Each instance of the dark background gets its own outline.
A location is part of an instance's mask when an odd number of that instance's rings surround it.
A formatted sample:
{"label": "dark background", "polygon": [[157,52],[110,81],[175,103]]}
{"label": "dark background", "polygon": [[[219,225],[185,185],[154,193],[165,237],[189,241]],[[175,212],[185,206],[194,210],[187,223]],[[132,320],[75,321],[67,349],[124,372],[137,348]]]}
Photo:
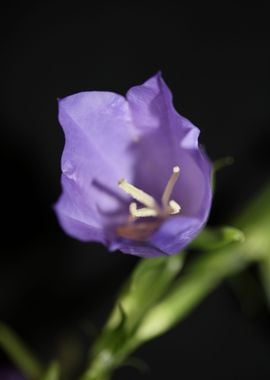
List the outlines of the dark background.
{"label": "dark background", "polygon": [[[100,327],[122,282],[129,274],[137,259],[120,253],[108,253],[101,245],[83,244],[66,236],[58,226],[52,207],[60,193],[60,158],[64,142],[63,135],[57,121],[57,98],[84,90],[110,90],[124,94],[131,85],[140,84],[160,69],[172,91],[177,110],[194,122],[202,131],[201,140],[213,160],[228,155],[235,157],[235,163],[218,174],[217,190],[210,220],[211,225],[229,223],[230,219],[260,188],[269,176],[270,113],[269,108],[269,75],[270,53],[269,14],[266,3],[261,2],[251,6],[218,2],[214,7],[187,2],[154,3],[106,1],[92,2],[33,3],[24,1],[16,5],[13,1],[2,7],[0,18],[1,59],[0,63],[1,183],[1,218],[2,226],[0,266],[0,318],[12,325],[45,360],[62,351],[67,342],[92,339],[93,326]],[[216,379],[270,379],[270,324],[259,282],[253,269],[243,276],[221,286],[189,317],[179,326],[164,336],[146,345],[136,353],[152,368],[150,372],[141,375],[134,369],[122,369],[115,374],[115,379],[150,379],[179,378],[185,380],[201,378]],[[248,288],[248,293],[240,303],[236,289]],[[4,363],[7,359],[2,353],[0,358]]]}

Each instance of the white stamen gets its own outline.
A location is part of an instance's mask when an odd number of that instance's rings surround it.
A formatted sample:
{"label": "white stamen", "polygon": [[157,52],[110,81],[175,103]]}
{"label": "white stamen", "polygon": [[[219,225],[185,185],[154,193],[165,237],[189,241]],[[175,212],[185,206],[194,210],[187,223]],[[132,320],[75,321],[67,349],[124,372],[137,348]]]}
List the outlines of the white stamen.
{"label": "white stamen", "polygon": [[118,186],[133,198],[145,206],[147,207],[138,208],[135,202],[130,203],[129,209],[130,215],[130,222],[134,221],[134,218],[153,217],[165,217],[169,215],[179,214],[181,207],[175,200],[170,200],[171,195],[173,191],[175,184],[179,176],[180,169],[179,166],[175,166],[164,191],[161,199],[162,205],[161,209],[154,198],[142,190],[131,184],[125,179],[121,179],[118,183]]}
{"label": "white stamen", "polygon": [[170,200],[169,203],[170,214],[178,214],[180,212],[181,208],[181,207],[176,201],[172,200]]}
{"label": "white stamen", "polygon": [[175,166],[173,169],[173,172],[168,182],[161,198],[162,204],[164,208],[168,206],[170,198],[176,182],[179,176],[180,171],[180,167],[179,166]]}
{"label": "white stamen", "polygon": [[132,202],[129,207],[129,209],[131,216],[136,217],[154,217],[158,216],[158,211],[155,209],[147,208],[143,208],[137,209],[137,206],[135,202]]}
{"label": "white stamen", "polygon": [[118,186],[127,193],[129,194],[135,199],[144,205],[148,208],[154,209],[158,209],[158,207],[154,198],[140,189],[139,189],[125,180],[126,179],[122,179],[118,182]]}

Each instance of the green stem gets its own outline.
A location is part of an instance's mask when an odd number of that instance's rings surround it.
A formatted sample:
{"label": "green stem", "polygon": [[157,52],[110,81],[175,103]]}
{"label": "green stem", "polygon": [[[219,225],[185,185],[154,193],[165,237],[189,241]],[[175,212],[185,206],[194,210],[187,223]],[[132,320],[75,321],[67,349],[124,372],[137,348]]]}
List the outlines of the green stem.
{"label": "green stem", "polygon": [[11,329],[1,322],[0,325],[0,346],[7,354],[11,358],[14,363],[28,379],[34,380],[40,378],[43,370],[41,365],[37,359],[33,355],[30,351]]}
{"label": "green stem", "polygon": [[42,377],[42,380],[59,380],[60,374],[60,367],[58,362],[54,361],[55,362],[52,362],[46,370]]}
{"label": "green stem", "polygon": [[173,288],[168,295],[149,312],[143,320],[136,333],[134,345],[136,347],[144,342],[154,338],[164,333],[181,321],[215,288],[227,277],[241,271],[250,263],[254,261],[254,257],[244,255],[241,245],[237,244],[236,248],[225,249],[218,251],[214,251],[202,256],[189,266],[184,274],[175,284]]}
{"label": "green stem", "polygon": [[[87,371],[84,375],[81,380],[109,380],[114,369],[123,364],[129,355],[143,343],[164,333],[185,318],[187,314],[191,311],[225,278],[243,270],[246,266],[253,262],[261,259],[261,255],[247,240],[244,244],[238,243],[233,244],[228,247],[202,255],[196,260],[189,264],[183,274],[175,283],[166,296],[149,310],[142,318],[135,331],[131,334],[121,334],[121,331],[109,332],[104,329],[104,335],[108,334],[105,340],[103,334],[92,349],[95,354],[92,358],[91,363]],[[118,336],[119,343],[115,344]]]}
{"label": "green stem", "polygon": [[[113,371],[125,362],[128,356],[143,343],[160,335],[167,331],[182,320],[220,283],[226,278],[241,271],[250,264],[256,262],[262,266],[265,279],[265,285],[270,295],[270,283],[269,279],[270,267],[270,261],[269,257],[270,247],[270,183],[268,183],[263,190],[235,221],[235,225],[243,231],[244,235],[239,237],[232,229],[223,230],[222,235],[229,237],[234,236],[242,242],[231,242],[227,247],[217,244],[216,248],[201,255],[195,260],[185,267],[184,274],[169,287],[160,299],[156,299],[149,309],[145,309],[133,329],[127,329],[128,323],[123,323],[111,329],[110,323],[106,325],[102,333],[94,345],[88,369],[80,380],[109,380]],[[214,246],[218,240],[216,235],[213,239],[208,236],[205,242],[199,242],[205,247]],[[150,289],[147,283],[147,288],[142,284],[142,294]],[[156,282],[150,284],[150,288],[155,289]],[[243,236],[247,237],[244,242]],[[135,306],[140,308],[140,304]],[[132,301],[132,292],[130,296]]]}

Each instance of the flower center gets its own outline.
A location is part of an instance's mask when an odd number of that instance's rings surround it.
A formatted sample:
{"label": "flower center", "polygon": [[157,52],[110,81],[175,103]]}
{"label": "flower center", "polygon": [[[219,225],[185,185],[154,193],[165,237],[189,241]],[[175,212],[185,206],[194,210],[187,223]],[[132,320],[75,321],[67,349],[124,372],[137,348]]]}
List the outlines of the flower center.
{"label": "flower center", "polygon": [[131,220],[136,220],[137,218],[154,217],[164,218],[170,215],[178,214],[181,210],[181,206],[174,200],[170,199],[177,180],[179,176],[180,170],[179,166],[175,166],[170,177],[162,195],[161,200],[161,207],[152,196],[142,190],[131,184],[125,179],[121,179],[118,183],[118,186],[135,200],[141,203],[144,207],[138,208],[136,202],[130,202],[129,209]]}
{"label": "flower center", "polygon": [[[126,179],[122,179],[118,182],[118,186],[135,200],[143,205],[139,209],[136,202],[131,202],[129,206],[129,211],[130,215],[127,223],[123,225],[118,226],[116,230],[117,235],[125,238],[137,241],[146,241],[152,233],[156,231],[160,226],[163,220],[170,215],[178,214],[182,208],[176,201],[171,199],[171,196],[180,172],[179,166],[175,166],[165,188],[161,198],[161,205],[159,205],[155,199],[150,195],[142,190],[131,184]],[[142,218],[148,218],[151,217],[155,219],[143,221],[145,220]]]}

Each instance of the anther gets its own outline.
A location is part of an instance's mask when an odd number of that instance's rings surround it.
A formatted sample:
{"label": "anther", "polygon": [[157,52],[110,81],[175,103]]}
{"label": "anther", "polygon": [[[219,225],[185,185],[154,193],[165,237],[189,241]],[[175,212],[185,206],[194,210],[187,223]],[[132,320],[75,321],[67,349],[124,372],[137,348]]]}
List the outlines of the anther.
{"label": "anther", "polygon": [[158,211],[155,209],[145,207],[143,208],[138,209],[136,203],[134,202],[132,202],[129,207],[129,209],[131,216],[136,218],[141,217],[154,217],[158,216]]}
{"label": "anther", "polygon": [[172,200],[170,200],[169,203],[170,214],[178,214],[180,212],[181,208],[181,207],[176,201]]}

